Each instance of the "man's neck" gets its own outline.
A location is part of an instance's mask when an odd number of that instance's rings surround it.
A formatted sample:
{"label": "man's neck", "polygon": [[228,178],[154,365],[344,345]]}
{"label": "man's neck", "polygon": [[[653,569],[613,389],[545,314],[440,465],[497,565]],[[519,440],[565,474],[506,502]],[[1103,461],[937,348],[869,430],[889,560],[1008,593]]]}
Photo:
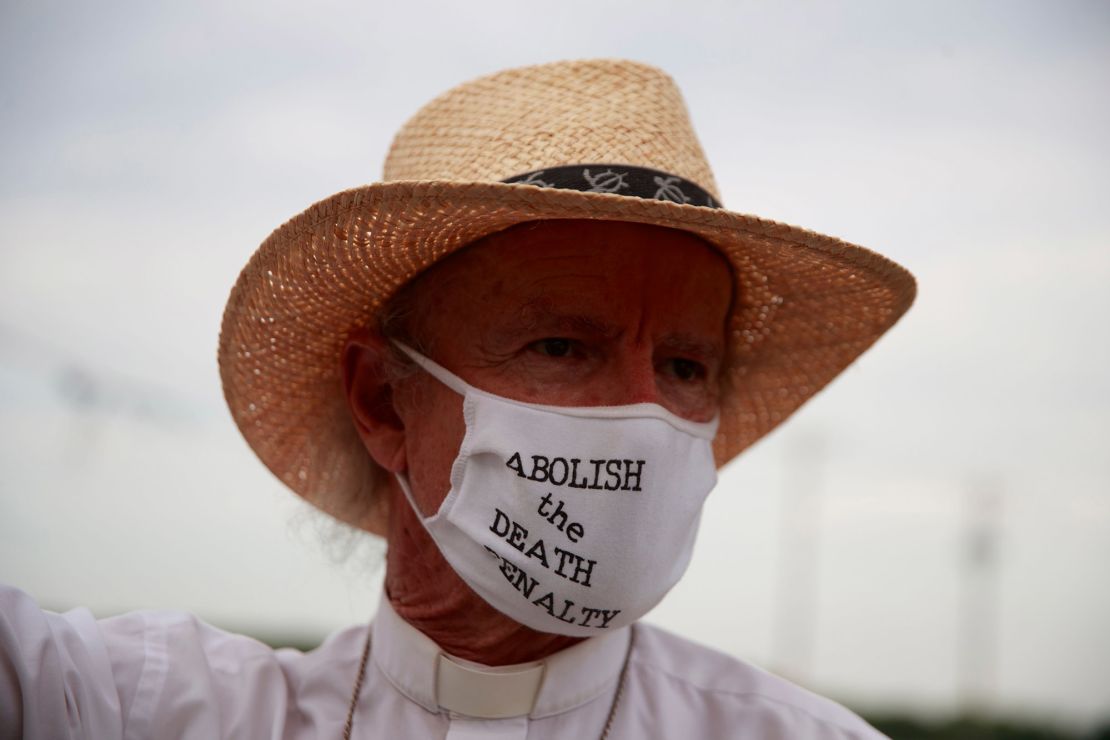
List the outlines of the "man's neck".
{"label": "man's neck", "polygon": [[403,619],[431,639],[445,652],[453,656],[490,666],[498,666],[537,661],[579,642],[584,638],[538,632],[516,622],[491,607],[466,584],[443,558],[435,544],[407,506],[392,509],[385,589],[394,611]]}

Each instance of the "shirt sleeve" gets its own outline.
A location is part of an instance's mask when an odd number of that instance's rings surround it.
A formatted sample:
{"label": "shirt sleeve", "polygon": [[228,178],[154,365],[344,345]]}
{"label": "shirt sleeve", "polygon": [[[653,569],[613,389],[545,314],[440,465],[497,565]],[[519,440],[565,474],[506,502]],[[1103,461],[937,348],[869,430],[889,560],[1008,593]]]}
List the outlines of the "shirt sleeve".
{"label": "shirt sleeve", "polygon": [[[124,704],[133,704],[136,685],[132,681],[141,671],[145,661],[141,652],[132,655],[130,661],[112,660],[92,613],[83,608],[60,614],[44,611],[24,592],[0,584],[0,739],[124,738]],[[119,686],[115,679],[117,669],[124,684]]]}
{"label": "shirt sleeve", "polygon": [[27,593],[0,584],[0,740],[98,740],[168,738],[183,740],[216,740],[220,738],[276,738],[300,731],[297,707],[290,697],[296,693],[295,672],[301,653],[291,650],[276,651],[251,638],[221,630],[181,611],[146,610],[98,620],[84,607],[60,614],[42,610]]}

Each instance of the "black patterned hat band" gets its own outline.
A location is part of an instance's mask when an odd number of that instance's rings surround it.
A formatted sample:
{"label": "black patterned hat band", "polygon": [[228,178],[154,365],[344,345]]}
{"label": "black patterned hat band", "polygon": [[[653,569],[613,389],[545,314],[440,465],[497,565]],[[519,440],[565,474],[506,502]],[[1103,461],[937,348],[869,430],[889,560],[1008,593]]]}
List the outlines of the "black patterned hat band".
{"label": "black patterned hat band", "polygon": [[555,167],[518,174],[501,181],[508,184],[528,184],[546,188],[567,189],[585,192],[606,193],[713,208],[721,208],[721,204],[702,187],[691,181],[673,174],[649,168],[617,164],[576,164]]}

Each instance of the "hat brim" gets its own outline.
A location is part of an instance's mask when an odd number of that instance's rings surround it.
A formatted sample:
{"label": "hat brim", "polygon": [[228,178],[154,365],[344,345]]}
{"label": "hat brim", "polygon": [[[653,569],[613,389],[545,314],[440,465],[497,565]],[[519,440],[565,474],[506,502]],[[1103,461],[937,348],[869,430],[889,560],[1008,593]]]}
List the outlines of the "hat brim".
{"label": "hat brim", "polygon": [[526,221],[553,219],[593,219],[653,224],[694,233],[717,247],[733,266],[738,296],[728,323],[729,364],[714,450],[719,467],[768,433],[840,373],[897,321],[913,302],[916,282],[906,269],[868,249],[793,226],[730,211],[610,194],[547,189],[521,184],[400,181],[374,184],[344,191],[315,204],[274,231],[256,251],[234,285],[222,321],[218,357],[225,396],[237,425],[262,462],[292,490],[314,503],[342,481],[352,465],[349,441],[351,423],[343,397],[340,357],[351,330],[373,323],[379,309],[408,281],[444,257],[482,237]]}

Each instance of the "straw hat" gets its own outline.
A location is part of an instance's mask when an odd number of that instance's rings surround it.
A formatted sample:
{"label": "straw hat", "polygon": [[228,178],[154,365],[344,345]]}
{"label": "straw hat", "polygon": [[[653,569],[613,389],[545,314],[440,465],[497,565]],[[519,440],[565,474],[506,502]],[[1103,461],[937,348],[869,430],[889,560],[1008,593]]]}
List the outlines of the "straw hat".
{"label": "straw hat", "polygon": [[376,324],[377,313],[403,284],[437,261],[482,237],[524,221],[573,218],[639,222],[686,230],[716,246],[733,264],[738,296],[728,326],[730,364],[714,450],[721,466],[778,425],[861,354],[909,308],[916,290],[912,275],[896,264],[864,248],[799,228],[720,208],[718,190],[675,83],[661,70],[625,60],[591,60],[540,65],[501,72],[456,87],[427,104],[398,132],[386,160],[382,182],[353,188],[318,202],[274,231],[254,254],[234,285],[223,317],[218,356],[225,397],[242,434],[266,466],[296,493],[339,516],[346,516],[326,503],[338,489],[358,488],[367,455],[355,435],[341,385],[340,354],[351,330]]}

